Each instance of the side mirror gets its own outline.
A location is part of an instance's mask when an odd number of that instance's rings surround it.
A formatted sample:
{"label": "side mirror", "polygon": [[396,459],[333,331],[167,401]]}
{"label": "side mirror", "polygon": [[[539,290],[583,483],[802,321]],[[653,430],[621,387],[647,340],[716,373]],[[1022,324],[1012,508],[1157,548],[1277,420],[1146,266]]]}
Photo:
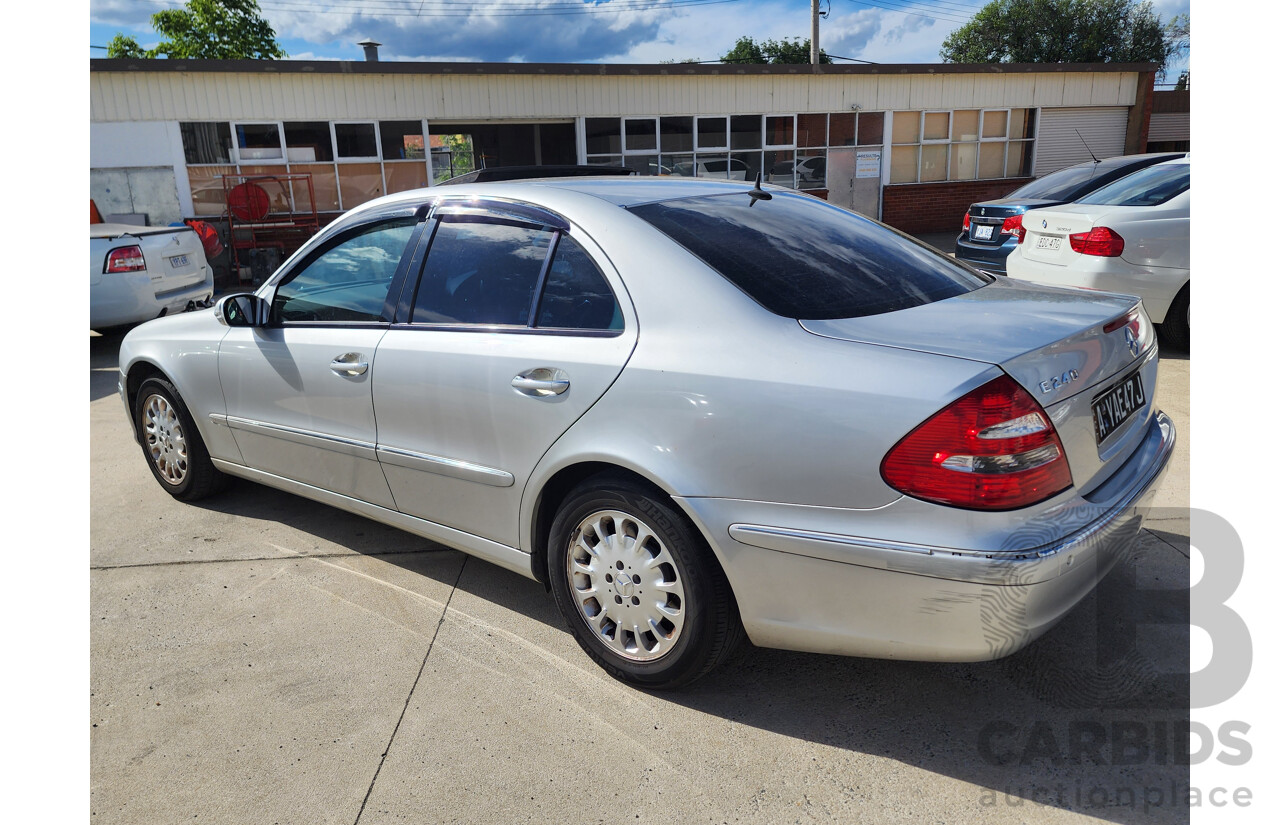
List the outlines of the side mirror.
{"label": "side mirror", "polygon": [[231,327],[263,327],[269,322],[270,305],[267,301],[252,293],[241,293],[225,296],[218,300],[214,308],[214,313],[219,323]]}

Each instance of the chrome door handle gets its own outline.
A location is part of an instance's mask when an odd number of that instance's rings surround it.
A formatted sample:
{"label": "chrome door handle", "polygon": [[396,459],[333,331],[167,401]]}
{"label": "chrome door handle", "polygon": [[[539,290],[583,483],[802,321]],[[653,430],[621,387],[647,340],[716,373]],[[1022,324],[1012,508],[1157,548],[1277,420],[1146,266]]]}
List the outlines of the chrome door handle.
{"label": "chrome door handle", "polygon": [[329,366],[332,371],[340,375],[362,375],[368,370],[368,364],[363,355],[359,353],[346,353],[334,359]]}
{"label": "chrome door handle", "polygon": [[563,370],[551,368],[538,368],[520,373],[512,379],[511,386],[521,393],[536,397],[544,397],[552,395],[560,395],[569,389],[570,383],[568,376]]}

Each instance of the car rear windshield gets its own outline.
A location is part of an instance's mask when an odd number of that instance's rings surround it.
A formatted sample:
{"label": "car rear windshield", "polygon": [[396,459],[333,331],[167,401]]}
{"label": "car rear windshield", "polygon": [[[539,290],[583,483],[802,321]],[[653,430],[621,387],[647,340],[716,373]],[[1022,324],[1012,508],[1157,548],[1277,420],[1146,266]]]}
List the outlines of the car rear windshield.
{"label": "car rear windshield", "polygon": [[1071,198],[1077,190],[1094,178],[1109,171],[1096,164],[1090,163],[1059,170],[1029,183],[1013,191],[1005,197],[1012,199],[1028,199],[1061,200]]}
{"label": "car rear windshield", "polygon": [[990,282],[990,278],[963,267],[925,245],[874,222],[809,196],[774,192],[771,200],[754,200],[745,192],[682,199],[634,206],[629,210],[672,238],[774,314],[792,318],[816,320],[867,316],[918,306],[969,292]]}
{"label": "car rear windshield", "polygon": [[1190,181],[1190,164],[1181,163],[1170,165],[1163,164],[1150,167],[1120,179],[1079,200],[1083,204],[1130,206],[1152,206],[1162,204],[1189,189]]}

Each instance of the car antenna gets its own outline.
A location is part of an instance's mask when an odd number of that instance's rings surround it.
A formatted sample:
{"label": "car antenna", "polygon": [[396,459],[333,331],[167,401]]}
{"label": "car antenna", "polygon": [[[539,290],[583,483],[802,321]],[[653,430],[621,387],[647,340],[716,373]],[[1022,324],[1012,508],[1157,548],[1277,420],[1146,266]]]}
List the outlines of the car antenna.
{"label": "car antenna", "polygon": [[1101,162],[1094,154],[1081,134],[1078,129],[1074,129],[1080,138],[1086,149],[1089,153],[1095,164]]}
{"label": "car antenna", "polygon": [[748,207],[753,207],[757,200],[770,200],[773,196],[761,188],[762,176],[762,170],[757,173],[753,189],[748,192],[752,200]]}

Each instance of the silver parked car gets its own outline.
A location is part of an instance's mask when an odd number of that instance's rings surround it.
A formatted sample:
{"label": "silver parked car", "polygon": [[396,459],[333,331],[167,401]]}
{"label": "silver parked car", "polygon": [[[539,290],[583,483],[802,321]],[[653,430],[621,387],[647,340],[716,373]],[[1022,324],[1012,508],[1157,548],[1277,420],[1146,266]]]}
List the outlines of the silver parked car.
{"label": "silver parked car", "polygon": [[758,646],[916,660],[979,661],[1012,654],[1042,634],[1088,593],[1134,540],[1172,449],[1175,428],[1153,405],[1158,353],[1151,323],[1136,298],[1012,282],[978,273],[874,221],[798,193],[724,181],[574,178],[469,185],[396,194],[352,210],[307,243],[256,293],[224,297],[211,311],[158,319],[134,330],[122,341],[120,391],[147,461],[164,490],[184,501],[211,494],[235,475],[296,493],[442,542],[547,584],[581,647],[612,675],[638,685],[670,688],[706,674],[746,635]]}

